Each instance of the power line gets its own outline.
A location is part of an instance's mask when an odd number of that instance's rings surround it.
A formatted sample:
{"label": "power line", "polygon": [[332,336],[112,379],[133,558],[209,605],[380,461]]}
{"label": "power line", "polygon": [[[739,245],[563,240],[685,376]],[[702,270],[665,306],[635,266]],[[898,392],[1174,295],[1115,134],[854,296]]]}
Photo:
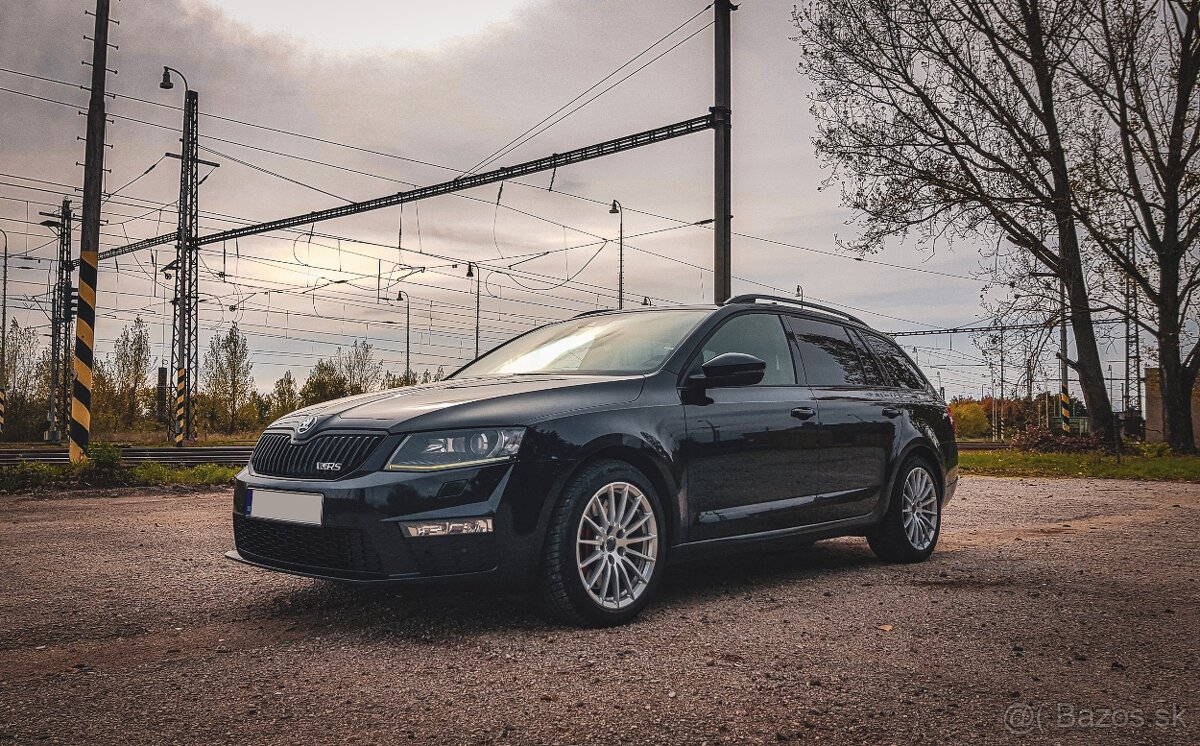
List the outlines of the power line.
{"label": "power line", "polygon": [[[651,64],[696,35],[698,31],[615,83],[567,114],[539,131],[538,128],[583,97],[600,86],[682,29],[711,8],[710,4],[661,37],[648,47],[612,71],[538,122],[521,133],[468,169],[465,173],[473,173],[544,132],[590,102]],[[713,24],[710,23],[700,29],[701,31]]]}

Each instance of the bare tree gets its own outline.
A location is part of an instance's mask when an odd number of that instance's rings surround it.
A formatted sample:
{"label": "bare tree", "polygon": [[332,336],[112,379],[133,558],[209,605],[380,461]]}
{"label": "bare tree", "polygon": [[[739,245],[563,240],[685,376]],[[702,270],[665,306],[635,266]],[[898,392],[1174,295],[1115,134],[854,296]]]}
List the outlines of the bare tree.
{"label": "bare tree", "polygon": [[1097,122],[1087,158],[1081,161],[1082,189],[1077,192],[1077,214],[1117,280],[1131,278],[1153,307],[1152,318],[1136,320],[1157,339],[1165,439],[1177,453],[1196,452],[1191,412],[1191,394],[1200,371],[1200,334],[1197,330],[1197,295],[1200,291],[1200,3],[1195,0],[1095,0],[1078,8],[1088,26],[1063,66],[1095,108]]}
{"label": "bare tree", "polygon": [[1071,165],[1079,139],[1072,128],[1087,129],[1091,121],[1077,94],[1082,87],[1059,73],[1083,27],[1080,0],[1053,3],[1029,0],[815,0],[793,15],[805,55],[801,68],[816,82],[813,111],[819,122],[817,149],[843,180],[843,199],[863,216],[861,238],[851,246],[860,251],[878,250],[887,240],[917,232],[924,244],[964,237],[1009,237],[1066,284],[1078,358],[1074,363],[1096,433],[1111,432],[1112,416],[1096,341],[1074,200]]}
{"label": "bare tree", "polygon": [[[1154,309],[1150,317],[1135,320],[1157,339],[1167,440],[1178,453],[1195,451],[1189,399],[1200,369],[1195,297],[1200,288],[1200,86],[1200,3],[1195,0],[866,0],[817,0],[794,15],[805,50],[805,68],[818,84],[813,111],[822,119],[818,149],[844,177],[846,201],[863,214],[865,231],[856,248],[868,250],[917,228],[925,238],[985,234],[1007,238],[1026,252],[1027,261],[1009,262],[1009,281],[1025,295],[1025,310],[1046,313],[1056,301],[1029,277],[1033,271],[1050,271],[1066,283],[1079,360],[1073,362],[1097,434],[1110,433],[1111,408],[1103,378],[1092,314],[1102,310],[1124,316],[1123,285],[1129,277]],[[1149,249],[1142,257],[1132,248],[1135,243]]]}
{"label": "bare tree", "polygon": [[372,345],[364,340],[356,340],[349,349],[338,349],[334,359],[338,371],[345,380],[348,396],[373,391],[377,389],[383,376],[383,362],[375,359]]}

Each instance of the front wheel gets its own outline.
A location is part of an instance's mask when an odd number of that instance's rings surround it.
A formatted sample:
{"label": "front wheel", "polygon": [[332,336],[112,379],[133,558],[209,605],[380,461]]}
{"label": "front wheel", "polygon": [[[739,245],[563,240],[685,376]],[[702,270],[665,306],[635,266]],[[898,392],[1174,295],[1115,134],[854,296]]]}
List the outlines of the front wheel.
{"label": "front wheel", "polygon": [[665,556],[664,517],[659,499],[644,474],[625,462],[606,459],[589,465],[569,483],[549,522],[541,584],[542,597],[552,614],[571,623],[592,626],[606,626],[624,623],[634,618],[648,603],[663,573]]}
{"label": "front wheel", "polygon": [[911,457],[901,465],[887,512],[881,524],[867,536],[871,548],[879,559],[889,562],[910,563],[924,560],[933,553],[940,531],[941,507],[942,501],[939,483],[932,472],[928,462],[921,458]]}

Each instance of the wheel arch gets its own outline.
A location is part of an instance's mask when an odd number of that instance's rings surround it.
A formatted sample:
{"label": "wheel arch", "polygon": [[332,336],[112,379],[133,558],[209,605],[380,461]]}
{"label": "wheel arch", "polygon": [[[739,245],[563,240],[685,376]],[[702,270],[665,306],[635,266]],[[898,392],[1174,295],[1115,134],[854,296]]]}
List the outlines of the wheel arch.
{"label": "wheel arch", "polygon": [[909,443],[898,453],[884,492],[884,499],[880,501],[879,519],[882,519],[889,509],[894,492],[896,481],[899,477],[901,468],[908,459],[915,456],[926,461],[931,468],[939,490],[939,499],[945,500],[945,468],[932,442],[923,437],[914,440]]}
{"label": "wheel arch", "polygon": [[551,491],[551,499],[546,500],[541,518],[540,542],[544,547],[550,516],[560,500],[564,489],[581,471],[597,461],[614,460],[626,462],[643,474],[657,494],[666,520],[668,534],[663,544],[668,547],[679,534],[681,522],[676,496],[679,486],[667,459],[647,442],[629,435],[611,435],[598,438],[584,447],[571,467],[563,472],[555,482]]}

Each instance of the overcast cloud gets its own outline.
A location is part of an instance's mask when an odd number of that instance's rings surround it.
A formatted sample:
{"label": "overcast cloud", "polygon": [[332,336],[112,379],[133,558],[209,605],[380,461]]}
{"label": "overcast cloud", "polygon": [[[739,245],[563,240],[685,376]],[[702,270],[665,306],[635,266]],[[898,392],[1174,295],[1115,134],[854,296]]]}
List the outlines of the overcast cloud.
{"label": "overcast cloud", "polygon": [[[183,86],[165,92],[156,86],[164,63],[180,69],[200,95],[200,111],[280,128],[458,169],[467,169],[705,7],[697,0],[653,2],[364,2],[318,3],[125,0],[114,7],[111,91],[178,107]],[[555,252],[516,267],[543,277],[484,271],[483,347],[490,346],[540,321],[615,303],[617,218],[606,207],[614,197],[626,205],[626,236],[678,225],[634,210],[690,221],[712,218],[712,135],[704,133],[561,170],[550,193],[548,173],[505,185],[498,208],[496,185],[404,207],[402,252],[396,248],[401,213],[393,208],[321,224],[315,230],[345,237],[340,241],[280,234],[205,248],[203,339],[237,319],[251,338],[258,386],[266,388],[288,367],[302,379],[316,358],[363,337],[378,346],[391,369],[403,368],[404,305],[377,302],[377,286],[411,292],[415,368],[455,367],[474,352],[474,300],[465,262],[480,262],[495,271],[536,252]],[[790,20],[791,3],[748,0],[734,15],[734,227],[737,232],[830,252],[850,215],[838,207],[838,186],[818,191],[825,174],[812,153],[812,128]],[[456,172],[306,140],[201,116],[201,157],[222,163],[201,187],[201,234],[231,226],[213,214],[263,220],[337,205],[337,198],[239,165],[231,156],[345,199],[362,199],[451,178]],[[801,284],[807,296],[863,310],[867,321],[887,330],[963,324],[977,318],[980,283],[906,271],[734,237],[734,291],[793,292]],[[65,106],[0,91],[0,224],[10,233],[14,253],[49,258],[55,249],[35,213],[76,192],[10,175],[80,185],[85,91],[0,71],[0,86],[79,106]],[[712,97],[712,37],[709,29],[493,165],[505,165],[707,113]],[[86,0],[9,1],[0,6],[0,67],[75,83],[87,81],[90,25]],[[712,288],[711,266],[712,232],[686,227],[626,241],[627,303],[707,302]],[[156,343],[169,342],[169,290],[150,277],[174,252],[164,247],[103,267],[100,292],[99,351],[138,313],[153,324]],[[118,97],[109,112],[166,127],[116,119],[109,129],[108,188],[116,189],[177,148],[179,112]],[[152,207],[177,199],[178,162],[168,158],[106,205],[105,246],[170,231],[175,215]],[[49,262],[14,261],[11,295],[22,323],[46,323],[34,297],[45,292]],[[979,260],[968,247],[927,256],[897,245],[875,259],[956,274],[971,274]],[[944,369],[948,393],[978,388],[977,368]],[[369,176],[251,149],[247,145],[373,174]],[[398,261],[427,269],[399,283]],[[707,24],[707,11],[675,39]]]}

